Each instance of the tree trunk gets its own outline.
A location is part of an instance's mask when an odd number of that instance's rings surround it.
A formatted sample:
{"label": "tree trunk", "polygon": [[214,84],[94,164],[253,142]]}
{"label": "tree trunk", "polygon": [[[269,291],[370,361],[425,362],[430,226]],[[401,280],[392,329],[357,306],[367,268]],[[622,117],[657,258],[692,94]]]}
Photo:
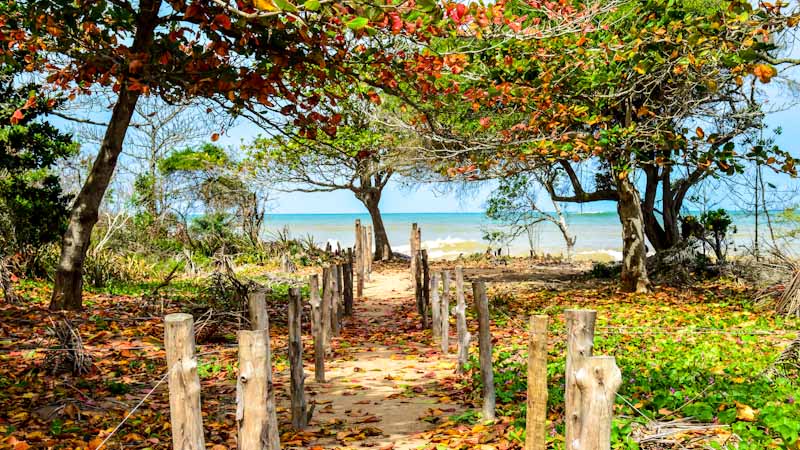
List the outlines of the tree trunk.
{"label": "tree trunk", "polygon": [[387,261],[393,259],[393,254],[379,208],[380,194],[367,194],[362,201],[370,214],[374,236],[375,251],[373,256],[375,260]]}
{"label": "tree trunk", "polygon": [[[82,285],[83,265],[90,242],[92,230],[98,220],[99,207],[113,175],[136,104],[140,96],[140,92],[128,90],[127,82],[123,80],[100,149],[87,178],[75,200],[72,209],[68,226],[62,240],[62,248],[50,305],[50,310],[80,310],[82,306]],[[131,54],[148,53],[153,42],[155,28],[159,22],[157,18],[162,0],[141,0],[139,4],[139,10],[136,19],[136,31],[131,48]]]}
{"label": "tree trunk", "polygon": [[623,290],[630,292],[644,293],[649,291],[650,284],[646,268],[646,252],[644,228],[644,221],[641,208],[641,200],[637,189],[627,176],[616,177],[617,190],[619,197],[617,204],[618,214],[621,222],[623,235],[623,252],[621,281]]}

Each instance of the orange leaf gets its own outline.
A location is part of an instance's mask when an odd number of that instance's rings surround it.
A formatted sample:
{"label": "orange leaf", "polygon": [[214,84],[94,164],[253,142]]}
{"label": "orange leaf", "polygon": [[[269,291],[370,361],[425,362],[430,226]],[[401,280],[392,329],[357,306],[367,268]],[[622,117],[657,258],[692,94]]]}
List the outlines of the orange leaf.
{"label": "orange leaf", "polygon": [[219,133],[214,133],[211,135],[211,139],[213,143],[214,142],[218,141],[220,137]]}
{"label": "orange leaf", "polygon": [[24,117],[24,115],[21,110],[17,109],[12,116],[10,120],[11,124],[15,125],[19,123]]}

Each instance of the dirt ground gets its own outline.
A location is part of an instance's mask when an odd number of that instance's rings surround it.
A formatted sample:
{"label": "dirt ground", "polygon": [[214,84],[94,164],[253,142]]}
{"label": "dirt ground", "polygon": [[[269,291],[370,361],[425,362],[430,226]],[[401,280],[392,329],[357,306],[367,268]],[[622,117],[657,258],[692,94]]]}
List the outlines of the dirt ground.
{"label": "dirt ground", "polygon": [[433,410],[442,411],[446,414],[454,414],[460,411],[456,403],[450,403],[446,397],[428,395],[426,391],[437,384],[435,380],[453,376],[456,346],[452,345],[449,355],[443,355],[430,339],[430,331],[407,334],[408,328],[414,326],[408,318],[398,317],[406,304],[413,305],[414,298],[408,271],[392,270],[382,273],[373,273],[364,290],[365,298],[355,304],[353,318],[346,322],[341,336],[334,343],[334,347],[347,348],[346,357],[326,362],[326,383],[313,382],[313,366],[308,367],[307,389],[317,406],[308,432],[318,432],[328,425],[342,429],[335,438],[319,439],[312,448],[354,448],[413,449],[429,443],[419,434],[433,427],[423,419]]}

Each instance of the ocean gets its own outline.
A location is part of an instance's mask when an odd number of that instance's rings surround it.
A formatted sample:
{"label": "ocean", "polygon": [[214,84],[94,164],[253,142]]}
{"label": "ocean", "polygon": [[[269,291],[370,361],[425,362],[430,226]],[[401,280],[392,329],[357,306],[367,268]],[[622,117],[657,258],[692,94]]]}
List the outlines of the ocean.
{"label": "ocean", "polygon": [[[489,246],[495,248],[502,247],[503,253],[517,256],[528,255],[531,248],[527,232],[512,241],[501,245],[487,241],[484,237],[487,231],[501,231],[506,230],[502,225],[492,222],[482,213],[385,213],[383,219],[393,251],[408,254],[411,223],[418,223],[421,228],[423,245],[433,259],[447,259],[474,253],[484,253]],[[359,218],[364,225],[371,223],[369,215],[365,214],[273,214],[266,217],[267,238],[283,228],[288,228],[291,237],[300,238],[311,236],[322,247],[329,241],[335,246],[338,241],[343,247],[352,246],[354,241],[354,221]],[[616,212],[598,212],[594,213],[571,213],[566,216],[572,234],[577,236],[574,256],[576,260],[597,260],[601,261],[620,260],[622,253],[621,228]],[[538,224],[532,235],[533,250],[539,254],[566,255],[566,247],[560,232],[553,223]],[[747,248],[752,248],[755,232],[753,216],[743,213],[731,213],[737,230],[732,236],[733,244],[729,253],[733,255],[744,253]],[[768,232],[765,226],[760,229],[762,243],[766,241]]]}

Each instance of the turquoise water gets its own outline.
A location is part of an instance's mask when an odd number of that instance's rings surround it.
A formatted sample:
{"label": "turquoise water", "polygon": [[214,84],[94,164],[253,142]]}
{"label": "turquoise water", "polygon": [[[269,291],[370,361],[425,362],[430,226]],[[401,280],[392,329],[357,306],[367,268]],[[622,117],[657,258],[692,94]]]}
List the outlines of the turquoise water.
{"label": "turquoise water", "polygon": [[[418,223],[422,230],[423,247],[427,248],[432,258],[453,258],[459,255],[485,251],[490,244],[483,237],[486,231],[504,229],[501,225],[492,222],[482,213],[387,213],[382,216],[394,252],[408,253],[411,223]],[[267,235],[287,226],[292,237],[300,238],[310,235],[320,244],[340,242],[343,247],[354,245],[354,221],[359,218],[364,225],[371,223],[369,215],[365,214],[279,214],[269,215],[266,220]],[[577,236],[575,251],[577,259],[618,259],[622,256],[621,228],[616,212],[600,212],[596,213],[575,213],[567,215],[567,220],[573,234]],[[557,227],[550,223],[541,223],[534,234],[534,249],[539,253],[561,254],[566,252],[564,241]],[[737,231],[732,238],[736,247],[751,246],[754,235],[753,217],[742,213],[733,213]],[[504,247],[504,251],[516,255],[528,254],[530,246],[527,234],[522,235]],[[765,227],[761,231],[763,240],[767,232]]]}

